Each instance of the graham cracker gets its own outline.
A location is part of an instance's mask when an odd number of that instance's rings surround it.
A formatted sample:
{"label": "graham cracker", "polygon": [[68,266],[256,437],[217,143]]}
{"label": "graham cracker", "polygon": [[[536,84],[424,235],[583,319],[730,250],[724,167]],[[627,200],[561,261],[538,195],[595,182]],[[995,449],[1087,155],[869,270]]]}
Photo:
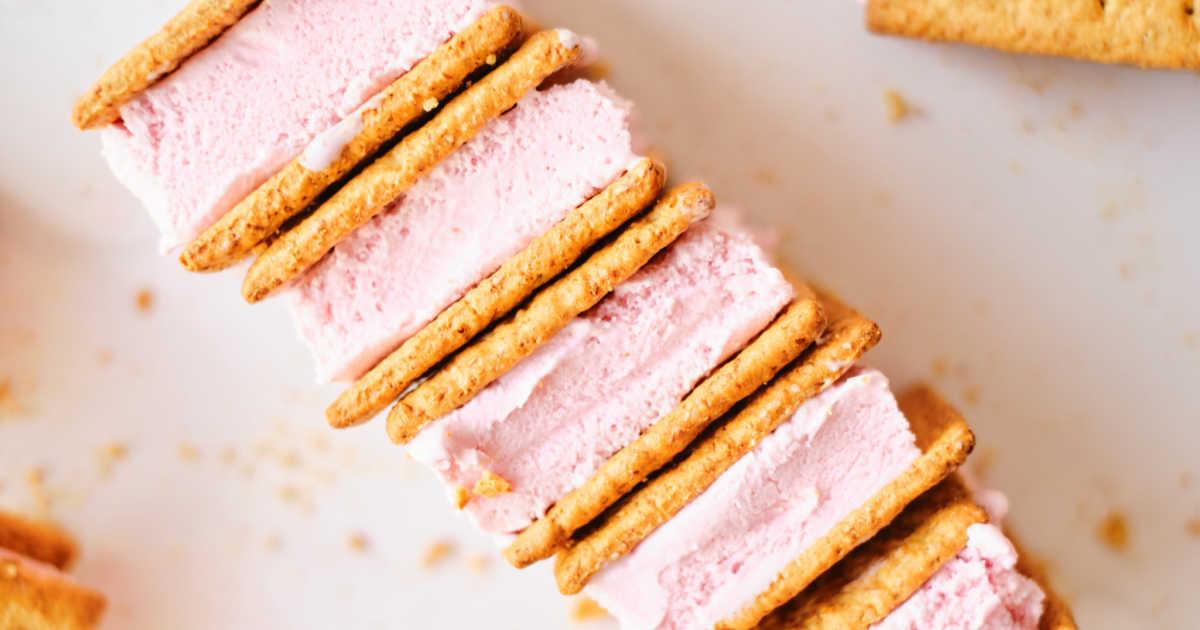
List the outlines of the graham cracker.
{"label": "graham cracker", "polygon": [[64,577],[48,574],[48,567],[41,567],[21,558],[0,556],[0,628],[7,630],[86,630],[97,626],[106,606],[106,600],[101,594],[75,584]]}
{"label": "graham cracker", "polygon": [[939,41],[961,42],[1021,53],[1057,55],[1107,63],[1120,63],[1159,68],[1200,68],[1200,17],[1194,0],[869,0],[866,11],[868,29],[876,32]]}
{"label": "graham cracker", "polygon": [[865,630],[885,618],[925,584],[943,565],[967,545],[969,526],[987,521],[987,513],[975,504],[962,481],[953,475],[908,506],[899,517],[868,542],[857,548],[791,600],[765,618],[756,626],[757,630]]}
{"label": "graham cracker", "polygon": [[706,490],[725,471],[795,413],[802,404],[825,389],[843,375],[858,358],[877,343],[881,335],[878,326],[831,296],[818,293],[829,325],[826,333],[799,360],[752,396],[745,405],[721,426],[692,446],[686,458],[626,498],[622,504],[603,518],[594,530],[559,553],[555,563],[555,575],[560,591],[567,596],[578,593],[590,578],[610,562],[626,554],[651,533]]}
{"label": "graham cracker", "polygon": [[251,303],[259,301],[315,264],[342,239],[375,216],[439,162],[474,136],[490,121],[515,105],[524,94],[538,85],[557,70],[580,59],[583,53],[579,42],[568,42],[556,31],[542,31],[532,36],[506,61],[451,101],[425,125],[407,136],[391,150],[374,161],[304,220],[272,242],[251,266],[244,280],[242,291],[244,298]]}
{"label": "graham cracker", "polygon": [[522,532],[504,552],[505,558],[519,569],[553,555],[577,531],[599,516],[653,473],[669,463],[690,444],[713,422],[725,414],[737,403],[763,386],[781,369],[794,361],[825,328],[825,313],[816,296],[808,287],[801,285],[793,302],[775,321],[735,356],[699,383],[677,407],[657,421],[633,442],[620,450],[583,484],[558,501],[545,515]]}
{"label": "graham cracker", "polygon": [[598,241],[624,224],[655,200],[665,184],[665,169],[660,163],[643,158],[602,191],[584,203],[446,309],[346,390],[326,411],[329,424],[338,429],[362,424],[398,398],[418,378],[520,304],[536,289],[564,271]]}
{"label": "graham cracker", "polygon": [[76,547],[72,538],[62,531],[48,524],[36,522],[14,514],[0,512],[0,547],[21,555],[55,567],[63,571],[70,567],[76,556]]}
{"label": "graham cracker", "polygon": [[1045,595],[1043,615],[1039,623],[1039,630],[1078,630],[1078,626],[1075,621],[1069,605],[1061,595],[1052,586],[1045,567],[1035,556],[1031,555],[1016,537],[1006,529],[1005,534],[1013,544],[1018,553],[1017,570],[1031,579],[1041,588]]}
{"label": "graham cracker", "polygon": [[770,587],[734,615],[716,626],[717,630],[748,630],[755,627],[766,615],[789,601],[856,547],[874,536],[901,513],[907,505],[953,473],[969,454],[974,445],[974,436],[960,414],[929,387],[923,385],[912,388],[898,397],[899,407],[908,420],[922,454],[909,468],[835,526],[780,573]]}
{"label": "graham cracker", "polygon": [[72,122],[81,130],[101,127],[119,119],[119,108],[183,63],[186,59],[206,46],[258,4],[258,0],[192,0],[157,32],[141,43],[106,70],[84,95],[77,100],[72,113]]}
{"label": "graham cracker", "polygon": [[274,234],[290,219],[305,210],[324,191],[382,148],[386,143],[427,112],[426,106],[443,101],[473,73],[515,46],[523,35],[522,17],[515,9],[499,5],[456,34],[351,116],[361,118],[361,131],[342,148],[339,155],[323,170],[312,171],[302,155],[298,156],[206,230],[184,250],[179,261],[190,271],[216,271],[235,264]]}
{"label": "graham cracker", "polygon": [[707,216],[716,204],[712,193],[700,183],[689,183],[668,192],[649,213],[626,228],[614,239],[574,269],[539,292],[520,310],[452,358],[444,367],[397,402],[386,421],[389,435],[395,443],[407,443],[430,423],[462,405],[552,337],[578,315],[595,305],[617,285],[632,275],[661,250],[668,246],[693,223]]}

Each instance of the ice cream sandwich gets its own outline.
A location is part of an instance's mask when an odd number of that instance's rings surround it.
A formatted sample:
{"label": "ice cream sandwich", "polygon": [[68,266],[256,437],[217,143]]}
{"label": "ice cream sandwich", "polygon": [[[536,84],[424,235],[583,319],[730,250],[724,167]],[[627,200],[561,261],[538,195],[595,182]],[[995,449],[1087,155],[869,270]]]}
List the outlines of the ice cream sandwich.
{"label": "ice cream sandwich", "polygon": [[0,628],[18,630],[85,630],[98,626],[107,602],[102,595],[75,582],[64,573],[75,558],[75,546],[70,537],[56,528],[0,511]]}

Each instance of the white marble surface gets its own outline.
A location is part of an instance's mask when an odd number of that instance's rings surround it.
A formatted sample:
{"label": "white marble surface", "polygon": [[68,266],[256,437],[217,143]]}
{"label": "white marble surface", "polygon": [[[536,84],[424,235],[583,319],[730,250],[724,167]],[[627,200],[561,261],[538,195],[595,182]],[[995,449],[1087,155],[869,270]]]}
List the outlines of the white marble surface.
{"label": "white marble surface", "polygon": [[[1200,617],[1200,538],[1186,535],[1187,520],[1200,518],[1200,394],[1200,261],[1195,186],[1200,78],[1190,73],[1148,72],[871,37],[862,30],[859,7],[843,0],[692,3],[681,0],[585,2],[539,0],[525,6],[545,22],[596,36],[617,88],[638,101],[647,131],[669,157],[676,177],[701,176],[760,222],[779,227],[785,256],[879,319],[886,339],[870,357],[901,383],[929,377],[961,404],[978,431],[990,481],[1011,494],[1015,524],[1033,549],[1045,554],[1085,628],[1187,627]],[[10,378],[12,395],[0,410],[0,505],[25,510],[36,506],[25,471],[42,469],[53,515],[81,535],[86,552],[77,573],[112,596],[107,628],[446,627],[548,628],[565,626],[568,604],[555,596],[546,567],[521,575],[494,562],[482,576],[467,570],[465,556],[491,548],[448,509],[438,485],[387,443],[379,423],[346,434],[325,431],[320,411],[335,391],[311,387],[309,364],[277,302],[250,309],[237,297],[238,274],[194,278],[157,254],[151,222],[105,172],[94,135],[78,133],[67,123],[71,102],[106,65],[183,3],[0,0],[0,47],[4,51],[0,173],[0,378]],[[1127,515],[1131,540],[1123,554],[1101,546],[1094,531],[1110,509]],[[418,568],[424,545],[441,535],[458,540],[459,553],[431,572]],[[897,89],[919,112],[898,126],[886,122],[883,92]],[[116,441],[129,453],[104,475],[95,452]],[[153,311],[140,314],[133,297],[143,287],[154,291]],[[351,551],[346,539],[359,531],[370,541],[365,552]]]}

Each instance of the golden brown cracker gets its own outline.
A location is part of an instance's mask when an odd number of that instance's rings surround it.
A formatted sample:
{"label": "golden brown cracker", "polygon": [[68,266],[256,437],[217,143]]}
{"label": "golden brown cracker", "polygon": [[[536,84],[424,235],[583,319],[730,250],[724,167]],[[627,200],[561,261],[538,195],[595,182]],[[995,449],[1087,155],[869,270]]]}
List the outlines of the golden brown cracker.
{"label": "golden brown cracker", "polygon": [[520,310],[452,358],[445,366],[396,403],[387,419],[388,434],[395,443],[407,443],[431,422],[462,405],[552,337],[575,317],[593,306],[679,236],[693,223],[708,215],[716,203],[712,193],[700,183],[689,183],[668,192],[649,213],[626,228],[613,240],[577,267],[538,293]]}
{"label": "golden brown cracker", "polygon": [[375,216],[433,167],[480,131],[487,123],[515,105],[522,96],[558,69],[578,60],[582,54],[580,46],[569,47],[556,31],[543,31],[534,35],[504,63],[452,100],[424,126],[405,137],[398,145],[372,163],[296,226],[279,236],[251,266],[244,280],[242,291],[244,298],[251,303],[259,301],[315,264],[342,239]]}
{"label": "golden brown cracker", "polygon": [[282,227],[288,220],[302,212],[324,191],[377,151],[426,112],[426,105],[442,101],[462,84],[468,76],[516,45],[523,33],[522,17],[516,10],[500,5],[458,33],[381,92],[369,108],[350,116],[361,116],[362,130],[341,149],[339,156],[324,170],[311,171],[299,155],[206,230],[184,250],[179,260],[189,271],[216,271],[237,263]]}
{"label": "golden brown cracker", "polygon": [[781,572],[769,588],[731,617],[718,624],[716,630],[747,630],[752,628],[768,614],[786,603],[860,544],[871,538],[899,515],[908,504],[945,479],[966,459],[974,445],[974,437],[962,416],[928,386],[917,386],[898,396],[898,403],[916,437],[916,444],[923,452],[909,468],[835,526]]}
{"label": "golden brown cracker", "polygon": [[62,570],[69,568],[76,556],[76,546],[71,537],[57,528],[47,524],[36,522],[17,515],[0,512],[0,547]]}
{"label": "golden brown cracker", "polygon": [[65,577],[51,573],[49,567],[37,566],[28,561],[0,557],[0,628],[16,630],[84,630],[93,628],[98,624],[106,606],[105,598],[100,594],[76,584]]}
{"label": "golden brown cracker", "polygon": [[820,295],[829,326],[822,338],[794,364],[753,395],[733,417],[693,446],[683,460],[625,499],[619,507],[609,513],[587,536],[560,552],[556,559],[555,572],[560,591],[567,595],[578,593],[589,578],[613,560],[624,555],[706,489],[725,471],[792,415],[806,401],[825,389],[843,375],[859,357],[878,342],[881,333],[876,325],[830,295]]}
{"label": "golden brown cracker", "polygon": [[865,630],[886,617],[914,593],[948,561],[964,548],[968,540],[967,530],[971,525],[987,521],[986,512],[974,503],[962,482],[954,475],[906,507],[899,517],[866,543],[852,552],[791,600],[765,618],[756,626],[757,630]]}
{"label": "golden brown cracker", "polygon": [[505,558],[516,567],[521,568],[552,555],[578,530],[601,514],[650,475],[667,464],[697,438],[704,429],[775,376],[778,371],[795,360],[825,328],[824,312],[813,291],[801,285],[793,302],[777,319],[744,349],[698,384],[678,406],[656,422],[636,440],[611,457],[591,478],[557,502],[544,516],[522,532],[504,552]]}
{"label": "golden brown cracker", "polygon": [[939,41],[961,42],[1021,53],[1058,55],[1108,63],[1120,63],[1162,68],[1200,68],[1200,23],[1195,0],[869,0],[866,11],[868,28],[876,32]]}
{"label": "golden brown cracker", "polygon": [[639,161],[609,186],[576,209],[445,310],[346,390],[325,412],[331,427],[344,428],[363,423],[397,399],[415,380],[517,306],[539,287],[564,271],[598,241],[621,226],[654,201],[665,183],[665,167],[651,159]]}
{"label": "golden brown cracker", "polygon": [[258,0],[193,0],[158,31],[137,46],[104,72],[101,76],[75,104],[72,114],[72,122],[79,128],[84,130],[104,126],[119,119],[119,108],[167,74],[174,70],[186,59],[206,46],[258,4]]}

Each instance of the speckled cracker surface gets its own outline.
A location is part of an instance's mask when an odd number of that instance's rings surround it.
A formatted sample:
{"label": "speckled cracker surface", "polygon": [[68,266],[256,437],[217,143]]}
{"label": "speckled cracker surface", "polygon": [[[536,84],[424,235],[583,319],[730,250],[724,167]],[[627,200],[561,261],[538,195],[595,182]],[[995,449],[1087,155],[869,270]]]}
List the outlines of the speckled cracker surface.
{"label": "speckled cracker surface", "polygon": [[50,525],[37,522],[12,514],[0,512],[0,547],[21,555],[55,567],[61,570],[68,568],[74,561],[76,554],[76,547],[70,536]]}
{"label": "speckled cracker surface", "polygon": [[635,441],[618,452],[582,485],[557,502],[545,516],[523,531],[503,554],[514,566],[523,567],[551,556],[578,530],[597,517],[651,474],[667,464],[687,447],[706,428],[740,401],[758,389],[801,354],[825,328],[825,314],[814,293],[805,286],[799,286],[794,301],[773,323],[732,359],[720,367],[703,381],[673,410],[654,424]]}
{"label": "speckled cracker surface", "polygon": [[974,436],[960,414],[928,386],[918,386],[898,396],[899,407],[908,420],[922,454],[907,470],[844,519],[781,572],[770,587],[732,617],[717,625],[718,630],[748,630],[760,622],[765,616],[790,600],[859,545],[872,537],[899,515],[908,504],[946,478],[964,461],[974,447]]}
{"label": "speckled cracker surface", "polygon": [[987,521],[987,514],[974,503],[961,481],[956,476],[952,476],[908,506],[900,516],[867,543],[856,549],[810,585],[796,597],[769,615],[757,626],[757,630],[866,630],[873,624],[882,620],[914,593],[948,561],[964,548],[968,539],[967,531],[970,525]]}
{"label": "speckled cracker surface", "polygon": [[939,41],[961,42],[1021,53],[1058,55],[1108,63],[1121,63],[1160,68],[1200,68],[1200,20],[1194,0],[869,0],[866,9],[868,27],[875,32]]}
{"label": "speckled cracker surface", "polygon": [[616,508],[603,517],[587,535],[559,553],[555,563],[555,573],[560,592],[568,595],[578,593],[590,578],[610,562],[626,554],[647,536],[708,488],[723,473],[790,417],[802,404],[834,383],[868,350],[878,342],[881,333],[876,325],[831,296],[822,294],[820,298],[829,325],[822,338],[799,359],[751,397],[735,415],[691,447],[684,459],[629,496]]}
{"label": "speckled cracker surface", "polygon": [[446,365],[395,404],[386,423],[389,435],[395,443],[407,443],[430,423],[462,405],[552,337],[576,316],[595,305],[617,285],[629,277],[694,223],[710,213],[715,203],[712,193],[701,184],[693,183],[683,185],[667,193],[650,212],[624,229],[618,236],[574,269],[536,294],[525,307],[453,357]]}
{"label": "speckled cracker surface", "polygon": [[106,606],[106,600],[102,595],[66,580],[56,574],[48,573],[46,568],[17,558],[0,557],[0,628],[7,630],[85,630],[97,626]]}
{"label": "speckled cracker surface", "polygon": [[104,126],[118,119],[120,106],[130,101],[138,94],[175,69],[186,59],[203,48],[232,25],[257,4],[259,0],[193,0],[157,32],[137,46],[104,72],[94,85],[76,102],[72,114],[72,122],[82,130]]}
{"label": "speckled cracker surface", "polygon": [[537,288],[564,271],[601,238],[617,229],[654,201],[665,183],[665,168],[654,160],[642,159],[614,182],[575,210],[450,306],[350,387],[326,410],[327,419],[332,426],[342,428],[361,424],[393,402],[419,377],[481,332],[489,325],[515,308]]}
{"label": "speckled cracker surface", "polygon": [[243,283],[242,296],[251,303],[261,300],[315,264],[343,238],[375,216],[439,162],[471,138],[490,121],[515,105],[521,96],[541,83],[557,70],[582,58],[581,44],[567,41],[556,31],[543,31],[534,35],[504,63],[456,97],[426,124],[406,137],[390,151],[378,158],[296,226],[280,235],[251,266]]}
{"label": "speckled cracker surface", "polygon": [[457,89],[471,73],[496,61],[497,57],[516,45],[523,33],[522,17],[513,9],[502,6],[493,9],[442,45],[345,121],[325,133],[341,136],[343,126],[358,124],[362,129],[351,137],[334,139],[346,143],[339,148],[329,147],[328,165],[305,161],[308,151],[294,159],[206,230],[183,251],[180,261],[190,271],[215,271],[235,264],[274,234],[288,220],[302,212],[326,189],[380,149],[390,140]]}

